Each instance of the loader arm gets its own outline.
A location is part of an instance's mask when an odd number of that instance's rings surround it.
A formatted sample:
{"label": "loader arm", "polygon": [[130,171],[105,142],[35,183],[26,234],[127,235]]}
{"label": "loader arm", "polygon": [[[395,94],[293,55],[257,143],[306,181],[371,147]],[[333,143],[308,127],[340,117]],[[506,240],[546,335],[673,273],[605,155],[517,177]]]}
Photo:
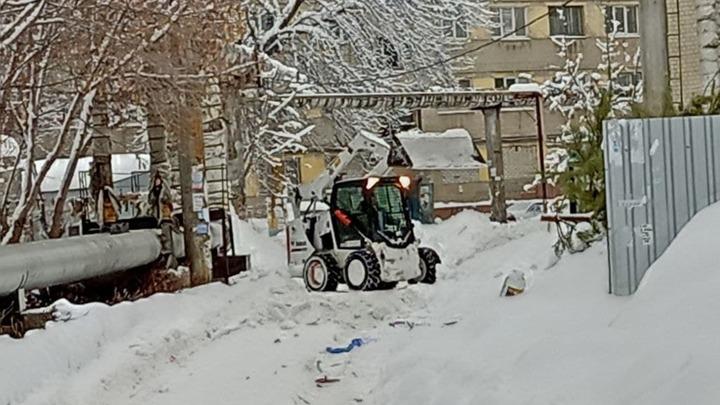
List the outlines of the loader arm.
{"label": "loader arm", "polygon": [[377,136],[367,131],[361,131],[348,145],[342,152],[332,160],[324,172],[316,179],[312,183],[298,186],[297,191],[297,195],[293,207],[294,214],[296,218],[300,215],[300,211],[299,206],[301,201],[322,200],[324,190],[332,185],[343,171],[355,157],[359,153],[365,151],[370,152],[378,158],[378,164],[370,171],[369,175],[378,176],[384,175],[389,168],[387,161],[391,148],[389,144]]}

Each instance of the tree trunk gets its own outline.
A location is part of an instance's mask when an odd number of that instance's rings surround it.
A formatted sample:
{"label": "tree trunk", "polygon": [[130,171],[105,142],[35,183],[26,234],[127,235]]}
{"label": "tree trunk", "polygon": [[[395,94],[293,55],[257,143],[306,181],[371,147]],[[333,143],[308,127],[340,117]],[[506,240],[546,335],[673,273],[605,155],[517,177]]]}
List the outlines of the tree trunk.
{"label": "tree trunk", "polygon": [[193,201],[197,194],[203,195],[200,190],[193,191],[193,174],[203,171],[204,156],[202,118],[199,109],[187,108],[179,117],[179,126],[172,131],[176,134],[181,192],[185,248],[190,267],[191,284],[195,286],[209,283],[211,279],[211,261],[209,245],[209,232],[200,232],[202,228],[210,225],[201,223],[197,209]]}
{"label": "tree trunk", "polygon": [[65,175],[57,194],[53,209],[53,213],[51,221],[51,226],[47,236],[52,239],[56,239],[62,237],[64,230],[64,224],[65,204],[67,197],[67,193],[71,184],[73,175],[77,169],[77,166],[80,156],[86,152],[87,146],[75,152],[71,153],[68,162]]}
{"label": "tree trunk", "polygon": [[[87,125],[88,121],[92,119],[91,115],[97,90],[92,90],[83,98],[83,102],[79,118],[80,124],[76,130],[70,151],[70,155],[68,161],[54,205],[50,231],[48,233],[49,238],[60,238],[64,232],[64,224],[65,204],[70,186],[75,173],[77,169],[78,162],[81,156],[85,154],[89,145],[89,138],[88,131],[91,130]],[[43,180],[38,176],[38,182]]]}
{"label": "tree trunk", "polygon": [[230,185],[230,200],[237,213],[241,218],[245,218],[247,215],[245,188],[245,180],[247,176],[244,159],[246,148],[246,144],[243,132],[248,130],[247,121],[247,110],[236,91],[227,96],[228,101],[226,115],[230,120],[229,129],[227,133],[228,138],[226,142],[227,147],[226,158],[227,156],[228,177]]}
{"label": "tree trunk", "polygon": [[154,176],[158,172],[164,180],[168,180],[171,170],[168,155],[167,145],[168,139],[165,129],[161,122],[159,117],[152,107],[148,113],[148,138],[150,153],[150,173]]}
{"label": "tree trunk", "polygon": [[23,151],[18,149],[14,162],[12,170],[9,177],[7,178],[1,195],[2,199],[0,202],[0,240],[2,240],[7,232],[9,227],[8,218],[8,212],[11,195],[15,194],[19,198],[20,185],[16,179],[21,161],[21,158]]}
{"label": "tree trunk", "polygon": [[[91,141],[91,147],[93,159],[91,170],[90,188],[91,196],[97,206],[99,199],[99,194],[107,187],[113,188],[112,164],[111,141],[111,136],[108,127],[108,119],[106,105],[102,102],[97,104],[92,117],[93,121],[93,129]],[[101,212],[100,208],[96,206],[96,212]]]}

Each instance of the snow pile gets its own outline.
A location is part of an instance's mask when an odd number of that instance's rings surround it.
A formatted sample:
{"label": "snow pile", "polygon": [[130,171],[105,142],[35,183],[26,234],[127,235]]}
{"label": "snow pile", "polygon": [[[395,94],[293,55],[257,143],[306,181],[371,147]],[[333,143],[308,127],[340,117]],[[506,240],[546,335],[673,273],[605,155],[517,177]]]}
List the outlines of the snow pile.
{"label": "snow pile", "polygon": [[538,84],[532,83],[517,83],[509,86],[509,91],[516,92],[525,92],[542,94],[542,89]]}
{"label": "snow pile", "polygon": [[[249,222],[240,220],[232,206],[231,208],[231,219],[235,250],[237,254],[247,254],[251,255],[251,267],[261,269],[270,269],[275,270],[283,268],[286,262],[285,248],[278,239],[272,239],[267,236],[267,228],[266,221],[261,221],[265,226],[261,227]],[[254,223],[260,224],[260,220]]]}
{"label": "snow pile", "polygon": [[[175,375],[179,367],[192,363],[191,370],[207,368],[232,379],[231,386],[238,383],[237,376],[222,372],[223,365],[253,369],[287,366],[290,361],[296,363],[291,374],[287,375],[287,390],[263,391],[267,385],[253,381],[236,387],[246,395],[248,390],[259,389],[254,395],[283,404],[315,376],[312,367],[326,346],[340,345],[368,330],[423,307],[416,289],[404,288],[392,292],[362,293],[308,294],[301,282],[288,277],[283,246],[278,240],[257,232],[252,225],[234,218],[234,229],[237,243],[253,255],[253,271],[242,274],[236,285],[213,284],[173,294],[159,294],[133,303],[127,302],[110,307],[101,304],[75,305],[63,300],[55,304],[53,312],[57,320],[48,324],[46,330],[32,331],[21,341],[0,335],[0,353],[6,373],[0,374],[0,403],[57,404],[126,403],[131,398],[163,394],[170,403],[200,403],[199,393],[229,391],[207,385],[207,391],[197,389],[197,385],[180,383],[188,374]],[[174,378],[169,382],[156,373],[160,367]],[[202,351],[203,355],[194,356],[194,351]],[[267,370],[269,379],[273,370]],[[312,393],[300,394],[310,397]]]}
{"label": "snow pile", "polygon": [[[477,257],[465,266],[466,278],[442,284],[433,305],[436,309],[429,321],[435,325],[461,312],[462,319],[451,327],[417,328],[411,332],[393,330],[380,339],[385,343],[375,351],[364,352],[362,362],[368,364],[377,358],[386,358],[369,403],[415,404],[469,403],[536,404],[646,404],[715,403],[720,395],[720,387],[713,381],[720,368],[720,328],[717,324],[717,288],[720,283],[717,261],[717,239],[714,232],[720,225],[720,203],[702,212],[685,228],[663,257],[653,267],[651,273],[637,295],[628,299],[607,295],[607,262],[605,249],[601,244],[582,254],[567,257],[551,270],[540,271],[538,260],[542,238],[532,235]],[[520,296],[509,298],[497,297],[500,275],[514,268],[533,275],[529,290]],[[454,238],[452,243],[462,243],[461,238]]]}
{"label": "snow pile", "polygon": [[412,168],[418,170],[476,169],[483,167],[477,155],[469,133],[464,129],[451,129],[441,134],[437,133],[427,133],[417,130],[412,130],[400,133],[396,135],[402,146],[412,161]]}
{"label": "snow pile", "polygon": [[[661,259],[656,262],[637,295],[629,298],[607,295],[607,255],[602,243],[581,254],[567,256],[554,267],[545,269],[553,236],[536,221],[522,221],[505,227],[490,223],[484,215],[468,211],[439,224],[416,226],[423,243],[441,250],[440,283],[367,293],[308,294],[299,281],[287,278],[282,242],[256,231],[254,226],[241,222],[239,239],[254,256],[255,269],[232,287],[215,284],[172,295],[159,295],[137,302],[108,307],[100,305],[76,307],[63,301],[56,306],[56,316],[70,321],[50,323],[46,331],[36,331],[20,342],[0,336],[0,352],[5,372],[0,378],[0,403],[54,405],[149,403],[159,405],[185,403],[224,403],[251,398],[253,403],[332,405],[342,403],[391,404],[647,404],[714,403],[720,395],[720,388],[713,380],[720,368],[720,327],[716,326],[716,288],[720,284],[714,230],[720,227],[720,203],[701,212],[683,231]],[[525,293],[512,297],[500,297],[502,282],[507,274],[522,274],[527,283]],[[325,348],[346,346],[356,338],[365,342],[348,353],[330,354]]]}
{"label": "snow pile", "polygon": [[424,246],[429,246],[440,252],[440,256],[448,271],[439,273],[439,277],[444,277],[450,275],[457,276],[453,270],[462,267],[464,263],[472,259],[482,252],[504,244],[529,234],[543,229],[543,225],[536,220],[519,221],[515,223],[501,224],[491,222],[488,215],[471,210],[466,210],[437,225],[416,225],[416,234]]}

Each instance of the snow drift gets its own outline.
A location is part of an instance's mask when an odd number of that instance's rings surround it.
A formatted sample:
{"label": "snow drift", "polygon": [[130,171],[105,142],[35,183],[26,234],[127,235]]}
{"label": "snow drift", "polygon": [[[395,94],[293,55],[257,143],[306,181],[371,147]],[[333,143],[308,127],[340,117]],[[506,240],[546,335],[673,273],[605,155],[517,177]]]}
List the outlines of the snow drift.
{"label": "snow drift", "polygon": [[[642,404],[715,403],[720,395],[720,387],[712,381],[720,369],[720,327],[716,324],[717,288],[720,283],[715,232],[720,226],[720,204],[716,204],[697,215],[652,268],[650,275],[637,295],[629,299],[607,295],[607,262],[604,246],[596,246],[583,254],[567,257],[555,268],[544,272],[539,265],[542,252],[536,235],[513,242],[468,261],[458,280],[445,283],[435,300],[438,310],[430,321],[438,323],[458,313],[464,314],[461,322],[450,328],[424,328],[414,330],[409,344],[407,332],[395,331],[386,337],[382,352],[367,355],[387,359],[379,378],[382,382],[369,403],[423,404]],[[497,298],[495,271],[505,273],[513,267],[534,275],[533,285],[527,293],[513,298]]]}
{"label": "snow drift", "polygon": [[[238,241],[256,256],[254,270],[233,287],[215,284],[172,295],[159,295],[134,303],[124,303],[113,307],[58,305],[58,315],[70,322],[55,322],[19,341],[0,336],[3,372],[0,376],[0,403],[56,405],[150,403],[157,405],[188,403],[326,404],[351,403],[382,404],[646,404],[715,403],[720,391],[714,377],[720,369],[720,327],[715,325],[716,289],[720,282],[713,231],[720,226],[720,203],[701,212],[689,223],[663,257],[656,262],[637,295],[629,298],[607,295],[607,258],[604,246],[598,245],[582,254],[567,256],[554,267],[546,269],[553,236],[538,222],[522,221],[507,227],[490,223],[481,213],[468,211],[437,225],[418,225],[418,235],[426,244],[439,249],[444,261],[439,284],[368,293],[307,294],[299,281],[287,279],[282,242],[257,233],[252,225],[243,223]],[[528,279],[527,292],[511,298],[498,296],[505,274],[521,271]],[[358,338],[370,343],[343,354],[328,354],[325,347],[341,347]],[[317,388],[315,380],[322,376],[340,380]]]}

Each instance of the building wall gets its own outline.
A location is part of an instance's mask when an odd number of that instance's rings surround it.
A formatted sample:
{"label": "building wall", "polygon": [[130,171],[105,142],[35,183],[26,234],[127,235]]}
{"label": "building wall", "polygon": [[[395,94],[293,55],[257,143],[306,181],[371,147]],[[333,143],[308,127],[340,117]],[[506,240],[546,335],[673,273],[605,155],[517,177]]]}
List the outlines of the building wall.
{"label": "building wall", "polygon": [[[466,110],[436,110],[426,109],[421,112],[420,126],[423,131],[430,132],[443,132],[448,129],[455,128],[464,128],[469,132],[476,143],[485,139],[485,126],[482,112]],[[524,108],[504,109],[501,114],[500,122],[503,139],[508,141],[515,140],[531,141],[539,139],[534,107]],[[558,135],[560,126],[566,121],[560,114],[546,111],[543,114],[544,127],[547,134]]]}
{"label": "building wall", "polygon": [[423,183],[432,183],[435,202],[475,202],[489,199],[489,184],[486,177],[484,180],[482,170],[471,169],[465,170],[415,170],[404,168],[396,168],[391,172],[395,175],[400,176],[404,175],[416,178],[421,177]]}
{"label": "building wall", "polygon": [[[510,38],[494,43],[473,54],[471,62],[457,67],[457,76],[467,81],[476,89],[494,89],[496,84],[496,79],[512,77],[530,77],[532,82],[541,83],[551,78],[566,61],[557,55],[559,48],[550,37],[550,18],[543,18],[527,28],[526,36],[519,38]],[[521,195],[523,186],[531,181],[539,171],[538,131],[534,107],[503,109],[500,119],[501,132],[504,140],[504,158],[508,195]],[[637,6],[637,1],[618,1],[613,0],[601,3],[577,1],[570,5],[583,7],[583,36],[573,38],[572,52],[583,54],[581,69],[596,69],[601,60],[602,54],[596,43],[600,39],[607,39],[603,9],[607,5],[622,5]],[[430,132],[440,132],[452,128],[465,128],[470,132],[474,142],[486,158],[483,113],[475,111],[425,110],[421,112],[421,129]],[[531,1],[500,1],[491,2],[492,7],[526,7],[525,21],[529,22],[548,13],[548,7],[561,4],[557,2]],[[559,135],[565,120],[560,114],[544,109],[543,116],[546,145]],[[475,47],[492,41],[492,33],[484,28],[476,28],[464,43],[466,47]],[[639,45],[639,34],[628,34],[621,38],[629,54],[634,55]]]}
{"label": "building wall", "polygon": [[[550,24],[548,18],[543,18],[528,27],[526,37],[514,39],[508,38],[491,45],[472,55],[474,60],[470,69],[457,70],[460,76],[471,79],[476,88],[494,88],[493,78],[524,73],[532,73],[534,81],[539,82],[549,79],[564,61],[557,55],[558,47],[550,38]],[[596,44],[596,39],[606,37],[604,16],[602,7],[606,5],[638,5],[637,1],[619,1],[614,0],[601,3],[577,1],[570,5],[583,7],[584,25],[584,36],[576,38],[575,51],[582,52],[584,57],[580,67],[590,69],[596,67],[600,60],[601,53]],[[526,18],[527,22],[539,17],[548,12],[548,6],[558,5],[558,2],[526,1],[522,2],[508,1],[493,1],[491,7],[525,7],[527,11]],[[466,43],[466,47],[473,47],[492,40],[492,34],[486,28],[476,28]],[[628,52],[633,53],[637,49],[639,36],[635,34],[628,34],[624,39],[628,46]]]}
{"label": "building wall", "polygon": [[[694,0],[667,0],[666,4],[668,16],[668,53],[670,57],[669,64],[671,78],[682,78],[681,81],[671,79],[671,87],[674,102],[680,101],[682,96],[683,105],[687,104],[693,97],[702,93],[705,82],[701,66],[700,38],[698,34],[698,11]],[[673,56],[680,56],[674,59]]]}
{"label": "building wall", "polygon": [[[525,185],[530,183],[540,170],[539,147],[540,143],[533,109],[517,109],[503,112],[501,116],[501,129],[504,141],[503,149],[505,176],[507,182],[506,188],[509,195],[518,196],[523,194]],[[440,132],[450,128],[465,128],[470,132],[477,150],[483,158],[488,159],[484,133],[484,121],[482,113],[471,111],[453,113],[448,111],[424,110],[422,116],[421,128],[428,132]],[[546,127],[551,126],[559,127],[564,121],[559,114],[545,114]],[[487,169],[482,169],[480,181],[486,182],[489,180]],[[544,148],[547,152],[547,141]]]}

